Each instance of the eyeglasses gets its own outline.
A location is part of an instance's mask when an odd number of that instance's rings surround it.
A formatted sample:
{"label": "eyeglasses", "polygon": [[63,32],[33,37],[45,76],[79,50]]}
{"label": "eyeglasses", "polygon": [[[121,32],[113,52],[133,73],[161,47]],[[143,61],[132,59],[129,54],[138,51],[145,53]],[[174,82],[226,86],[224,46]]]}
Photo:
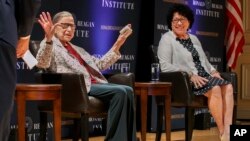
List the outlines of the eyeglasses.
{"label": "eyeglasses", "polygon": [[68,27],[69,27],[74,30],[76,27],[76,25],[75,24],[67,23],[60,23],[60,26],[64,29],[68,29]]}
{"label": "eyeglasses", "polygon": [[176,24],[180,22],[182,23],[186,23],[187,22],[187,18],[179,18],[177,19],[178,18],[174,19],[173,18],[172,23]]}

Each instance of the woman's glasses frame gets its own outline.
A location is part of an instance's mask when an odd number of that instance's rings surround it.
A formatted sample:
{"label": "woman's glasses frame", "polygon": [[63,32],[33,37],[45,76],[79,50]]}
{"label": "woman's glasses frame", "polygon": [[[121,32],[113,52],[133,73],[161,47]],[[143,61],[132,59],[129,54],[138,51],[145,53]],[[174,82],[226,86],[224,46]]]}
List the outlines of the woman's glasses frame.
{"label": "woman's glasses frame", "polygon": [[60,23],[59,26],[60,26],[64,29],[68,29],[69,27],[74,30],[75,30],[76,26],[75,24],[69,23]]}
{"label": "woman's glasses frame", "polygon": [[181,22],[182,24],[187,22],[188,21],[187,18],[175,18],[177,19],[173,19],[172,22],[173,24],[177,24],[177,23]]}

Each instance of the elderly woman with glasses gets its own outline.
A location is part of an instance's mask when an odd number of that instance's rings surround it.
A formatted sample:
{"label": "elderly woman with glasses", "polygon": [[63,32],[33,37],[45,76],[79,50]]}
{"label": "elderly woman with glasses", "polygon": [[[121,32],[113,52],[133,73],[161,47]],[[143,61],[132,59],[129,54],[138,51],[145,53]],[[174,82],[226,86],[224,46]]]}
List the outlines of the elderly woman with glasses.
{"label": "elderly woman with glasses", "polygon": [[169,11],[167,15],[167,25],[170,30],[163,35],[160,40],[158,50],[158,55],[161,67],[161,71],[165,72],[184,71],[188,73],[191,81],[193,85],[193,91],[195,95],[203,95],[208,98],[208,107],[211,114],[214,118],[216,123],[219,130],[221,141],[229,141],[229,137],[230,125],[232,124],[233,106],[234,105],[233,90],[232,84],[229,82],[221,78],[220,73],[211,65],[206,56],[203,50],[200,42],[196,36],[187,32],[191,28],[194,21],[194,15],[192,10],[188,6],[180,4],[174,4]]}
{"label": "elderly woman with glasses", "polygon": [[49,13],[42,12],[38,21],[44,30],[45,34],[45,39],[41,42],[37,57],[38,63],[37,67],[48,69],[53,72],[62,73],[83,73],[88,94],[98,98],[106,103],[109,103],[108,119],[107,124],[107,131],[105,141],[137,141],[136,134],[135,113],[134,96],[133,89],[128,86],[108,83],[104,76],[102,75],[101,71],[107,69],[121,57],[119,50],[126,40],[128,36],[132,33],[131,25],[129,23],[123,31],[122,29],[116,41],[108,52],[101,58],[97,58],[91,55],[82,48],[75,45],[70,42],[74,35],[76,26],[74,17],[70,12],[64,11],[56,14],[52,19]]}

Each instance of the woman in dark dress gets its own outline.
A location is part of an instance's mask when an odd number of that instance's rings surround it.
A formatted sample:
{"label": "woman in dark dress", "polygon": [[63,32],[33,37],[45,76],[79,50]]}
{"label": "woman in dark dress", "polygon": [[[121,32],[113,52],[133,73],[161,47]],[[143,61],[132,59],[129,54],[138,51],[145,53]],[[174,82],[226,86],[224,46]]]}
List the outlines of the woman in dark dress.
{"label": "woman in dark dress", "polygon": [[176,4],[169,11],[167,18],[167,24],[170,30],[163,35],[159,43],[158,51],[158,55],[161,67],[161,71],[165,72],[184,71],[188,73],[191,81],[193,85],[193,91],[195,95],[205,95],[208,99],[208,107],[210,112],[214,118],[216,123],[219,130],[220,136],[221,141],[229,141],[229,135],[230,128],[229,128],[232,123],[233,107],[234,103],[233,92],[233,88],[231,83],[221,78],[220,74],[209,62],[203,50],[200,42],[196,36],[187,32],[192,26],[194,19],[193,11],[186,5]]}

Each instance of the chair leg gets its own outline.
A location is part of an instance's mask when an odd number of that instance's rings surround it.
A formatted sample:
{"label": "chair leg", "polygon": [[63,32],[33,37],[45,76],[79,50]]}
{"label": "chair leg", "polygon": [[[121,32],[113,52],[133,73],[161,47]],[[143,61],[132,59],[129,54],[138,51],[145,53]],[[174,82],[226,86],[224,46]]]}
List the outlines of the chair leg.
{"label": "chair leg", "polygon": [[73,138],[72,136],[73,141],[78,141],[80,137],[81,129],[81,125],[80,127],[81,123],[80,119],[74,119],[74,123],[73,127],[74,125],[73,130]]}
{"label": "chair leg", "polygon": [[84,141],[89,141],[89,116],[85,114],[81,114],[81,140]]}
{"label": "chair leg", "polygon": [[192,136],[194,125],[194,117],[195,119],[194,114],[194,108],[187,107],[185,110],[186,110],[185,113],[185,137],[186,141],[190,141],[192,140]]}
{"label": "chair leg", "polygon": [[39,141],[46,141],[47,126],[47,115],[49,115],[45,112],[40,112],[40,132]]}
{"label": "chair leg", "polygon": [[157,105],[157,124],[156,137],[155,141],[160,141],[161,139],[162,128],[163,120],[163,109],[164,109],[163,105]]}

